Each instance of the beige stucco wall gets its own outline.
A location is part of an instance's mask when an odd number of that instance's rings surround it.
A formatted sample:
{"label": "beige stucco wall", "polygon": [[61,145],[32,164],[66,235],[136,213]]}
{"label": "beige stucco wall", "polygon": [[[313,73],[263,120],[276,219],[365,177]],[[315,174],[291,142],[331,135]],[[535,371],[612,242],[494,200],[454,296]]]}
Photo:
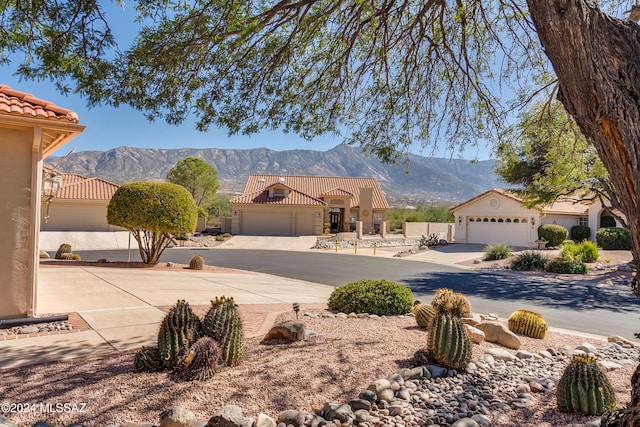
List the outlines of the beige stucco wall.
{"label": "beige stucco wall", "polygon": [[367,234],[373,231],[373,188],[368,187],[364,187],[360,189],[360,194],[359,219],[363,224],[363,233]]}
{"label": "beige stucco wall", "polygon": [[[570,232],[573,226],[579,225],[579,216],[575,215],[555,215],[552,214],[548,215],[544,215],[541,219],[541,225],[550,224],[554,224],[559,225],[565,228]],[[592,230],[592,234],[596,235],[595,234]],[[570,233],[568,236],[570,237]]]}
{"label": "beige stucco wall", "polygon": [[403,233],[406,238],[418,238],[425,235],[427,237],[432,234],[438,234],[438,239],[445,239],[449,242],[452,242],[455,238],[455,225],[451,223],[416,222],[403,222]]}
{"label": "beige stucco wall", "polygon": [[22,317],[33,314],[35,310],[35,300],[34,296],[37,271],[33,254],[37,253],[38,218],[31,212],[36,212],[39,207],[39,197],[33,198],[33,194],[39,194],[39,181],[32,180],[32,174],[36,174],[34,168],[41,168],[40,156],[41,150],[37,143],[39,136],[38,131],[26,128],[11,128],[6,125],[0,125],[0,182],[2,186],[2,197],[0,203],[0,242],[0,310],[0,318]]}
{"label": "beige stucco wall", "polygon": [[41,219],[41,231],[121,231],[122,228],[109,225],[106,218],[108,201],[88,201],[56,199],[54,198],[49,207],[49,218],[46,223],[44,219],[46,212],[46,205],[43,203]]}

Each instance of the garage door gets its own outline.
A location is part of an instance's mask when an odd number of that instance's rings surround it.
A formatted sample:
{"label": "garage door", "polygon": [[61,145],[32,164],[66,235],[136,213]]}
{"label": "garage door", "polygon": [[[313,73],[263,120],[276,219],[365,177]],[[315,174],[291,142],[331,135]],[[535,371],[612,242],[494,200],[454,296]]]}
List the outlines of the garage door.
{"label": "garage door", "polygon": [[303,236],[314,235],[314,218],[313,214],[306,214],[296,213],[296,223],[295,234],[299,236]]}
{"label": "garage door", "polygon": [[469,218],[467,225],[468,243],[484,244],[499,243],[504,243],[516,247],[527,247],[532,240],[530,231],[531,227],[526,219],[514,218]]}
{"label": "garage door", "polygon": [[291,215],[288,213],[243,213],[240,234],[248,235],[283,236],[292,236],[291,225]]}

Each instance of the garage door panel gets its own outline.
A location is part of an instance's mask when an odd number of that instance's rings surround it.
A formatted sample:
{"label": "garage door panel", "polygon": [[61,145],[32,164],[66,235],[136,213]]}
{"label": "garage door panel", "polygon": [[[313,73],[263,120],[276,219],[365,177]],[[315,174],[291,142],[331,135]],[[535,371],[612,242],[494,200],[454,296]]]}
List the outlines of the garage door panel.
{"label": "garage door panel", "polygon": [[469,222],[468,227],[468,243],[484,244],[499,243],[504,243],[513,246],[521,246],[526,247],[531,239],[530,234],[530,224],[526,223],[486,222]]}
{"label": "garage door panel", "polygon": [[314,218],[313,214],[296,214],[296,223],[295,234],[301,236],[314,235]]}
{"label": "garage door panel", "polygon": [[241,234],[248,235],[257,235],[288,236],[292,235],[291,226],[291,216],[287,213],[244,213],[242,217]]}

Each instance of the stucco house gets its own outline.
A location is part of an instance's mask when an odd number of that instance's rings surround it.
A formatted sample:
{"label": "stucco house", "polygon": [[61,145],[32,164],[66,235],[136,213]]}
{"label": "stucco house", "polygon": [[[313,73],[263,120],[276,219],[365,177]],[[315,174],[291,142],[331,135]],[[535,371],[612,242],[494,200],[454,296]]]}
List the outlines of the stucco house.
{"label": "stucco house", "polygon": [[575,203],[570,201],[561,201],[539,208],[529,208],[525,206],[521,198],[514,193],[501,189],[491,189],[453,207],[449,210],[455,215],[455,241],[461,243],[473,243],[480,244],[503,243],[516,247],[533,247],[538,238],[537,229],[542,224],[558,224],[570,230],[575,225],[589,226],[591,230],[590,240],[595,241],[596,232],[605,216],[610,216],[600,202],[596,200]]}
{"label": "stucco house", "polygon": [[5,85],[0,85],[0,177],[3,199],[0,205],[0,237],[3,243],[0,250],[0,318],[33,317],[37,311],[36,300],[38,277],[38,245],[40,225],[43,159],[81,133],[84,129],[74,112]]}
{"label": "stucco house", "polygon": [[[86,232],[115,231],[123,229],[107,224],[107,205],[119,186],[111,182],[97,177],[91,178],[76,174],[60,173],[61,185],[50,205],[43,208],[42,212],[41,231],[81,231]],[[45,168],[45,172],[51,169]]]}
{"label": "stucco house", "polygon": [[357,221],[363,221],[363,232],[368,233],[377,228],[385,219],[389,206],[377,180],[372,178],[317,176],[266,175],[254,174],[249,176],[242,195],[232,198],[230,202],[232,209],[232,234],[285,236],[322,235],[326,224],[333,232],[353,230]]}

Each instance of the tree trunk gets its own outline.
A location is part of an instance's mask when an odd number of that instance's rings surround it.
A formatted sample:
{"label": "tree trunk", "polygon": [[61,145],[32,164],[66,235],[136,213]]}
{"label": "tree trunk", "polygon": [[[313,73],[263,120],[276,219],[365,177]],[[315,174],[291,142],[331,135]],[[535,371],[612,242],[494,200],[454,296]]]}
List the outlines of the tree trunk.
{"label": "tree trunk", "polygon": [[[591,139],[609,173],[627,219],[635,252],[640,254],[640,207],[639,202],[640,174],[640,27],[635,22],[616,19],[604,14],[585,0],[527,0],[530,12],[543,47],[553,66],[559,82],[558,98],[574,118],[584,134]],[[638,375],[634,375],[632,386],[632,400],[622,420],[622,426],[635,426],[640,414],[640,387]],[[633,292],[640,297],[637,274],[633,281]]]}

